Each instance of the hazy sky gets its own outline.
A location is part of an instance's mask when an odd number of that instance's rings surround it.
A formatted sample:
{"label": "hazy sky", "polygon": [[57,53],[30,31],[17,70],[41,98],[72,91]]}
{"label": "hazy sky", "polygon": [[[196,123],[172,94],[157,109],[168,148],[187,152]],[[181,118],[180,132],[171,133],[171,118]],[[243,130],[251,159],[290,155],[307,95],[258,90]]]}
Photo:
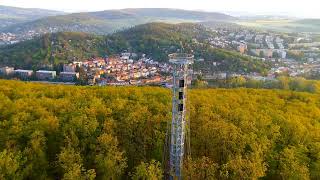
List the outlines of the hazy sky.
{"label": "hazy sky", "polygon": [[161,8],[173,8],[195,10],[199,10],[223,12],[242,12],[254,14],[260,14],[289,15],[299,17],[309,17],[320,18],[320,4],[319,0],[0,0],[0,5],[4,5],[31,8],[41,8],[59,10],[70,12],[85,11],[94,11],[112,9],[135,8],[150,8],[154,7]]}

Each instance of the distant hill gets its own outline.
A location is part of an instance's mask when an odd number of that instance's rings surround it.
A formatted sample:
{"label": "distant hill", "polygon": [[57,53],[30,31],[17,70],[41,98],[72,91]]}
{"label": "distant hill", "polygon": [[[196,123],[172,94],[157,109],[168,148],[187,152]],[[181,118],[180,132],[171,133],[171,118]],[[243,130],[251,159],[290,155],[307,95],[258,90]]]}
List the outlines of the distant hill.
{"label": "distant hill", "polygon": [[212,60],[220,62],[219,69],[224,71],[241,72],[264,72],[268,65],[260,61],[243,56],[236,52],[219,49],[211,47],[205,40],[209,37],[214,37],[214,33],[203,26],[198,24],[185,23],[181,24],[149,23],[138,26],[106,36],[102,36],[83,33],[67,32],[48,34],[41,37],[16,44],[0,48],[0,65],[9,65],[17,67],[30,68],[36,68],[51,65],[57,65],[60,63],[66,63],[75,60],[84,60],[91,57],[117,54],[127,50],[141,54],[145,53],[155,60],[164,62],[168,60],[167,55],[174,52],[181,50],[195,54],[196,58],[204,58],[207,64],[198,64],[195,66],[199,68],[212,66]]}
{"label": "distant hill", "polygon": [[320,19],[303,19],[299,20],[293,19],[249,19],[245,20],[237,21],[237,24],[250,27],[276,31],[281,32],[287,32],[285,33],[292,32],[304,32],[319,33],[320,31]]}
{"label": "distant hill", "polygon": [[320,27],[320,19],[301,19],[303,20],[299,20],[295,21],[296,23],[303,24],[308,24],[318,26]]}
{"label": "distant hill", "polygon": [[[127,9],[121,10],[138,16],[150,17],[159,18],[172,18],[189,20],[200,21],[217,20],[226,21],[231,20],[235,20],[236,18],[225,14],[213,12],[193,11],[184,10],[176,9],[155,8],[154,8],[148,8],[144,9]],[[108,14],[108,11],[104,11],[107,12]]]}
{"label": "distant hill", "polygon": [[182,49],[191,52],[193,48],[193,40],[197,38],[197,41],[203,42],[210,37],[214,36],[215,34],[202,25],[190,23],[183,23],[174,25],[165,23],[149,23],[147,24],[139,25],[134,27],[114,34],[109,37],[111,43],[121,41],[127,43],[122,47],[133,49],[131,51],[142,52],[153,55],[153,58],[160,59],[166,59],[168,53],[175,52]]}
{"label": "distant hill", "polygon": [[53,32],[68,31],[76,32],[74,31],[100,34],[106,34],[137,25],[152,22],[164,22],[173,23],[190,22],[213,21],[226,21],[235,20],[235,18],[231,16],[219,13],[208,12],[192,11],[173,9],[160,9],[154,8],[152,9],[133,9],[111,10],[96,12],[77,13],[39,19],[31,22],[15,25],[4,29],[3,32],[12,32],[22,34],[31,30],[41,33]]}
{"label": "distant hill", "polygon": [[204,21],[202,22],[197,23],[203,25],[204,25],[204,26],[215,29],[220,28],[225,28],[237,30],[235,29],[241,29],[246,28],[246,27],[238,25],[238,24],[232,22],[228,22],[214,21]]}
{"label": "distant hill", "polygon": [[[206,40],[210,37],[215,37],[214,33],[204,26],[199,24],[185,23],[175,25],[164,23],[150,23],[148,24],[139,25],[129,29],[114,34],[109,37],[108,43],[114,47],[118,47],[118,44],[122,44],[121,47],[137,52],[143,52],[150,55],[157,60],[167,60],[167,55],[170,53],[176,52],[182,49],[185,52],[193,53],[196,58],[204,58],[206,62],[200,63],[195,63],[195,69],[206,69],[211,72],[214,69],[218,71],[229,71],[242,73],[243,72],[265,72],[269,67],[269,65],[259,60],[257,60],[241,55],[237,52],[211,47]],[[212,61],[218,62],[220,64],[218,67],[214,67]],[[118,50],[126,50],[121,48]]]}
{"label": "distant hill", "polygon": [[65,14],[64,12],[55,11],[42,9],[33,9],[21,8],[5,6],[0,5],[0,29],[15,24],[26,22],[42,18],[50,16]]}

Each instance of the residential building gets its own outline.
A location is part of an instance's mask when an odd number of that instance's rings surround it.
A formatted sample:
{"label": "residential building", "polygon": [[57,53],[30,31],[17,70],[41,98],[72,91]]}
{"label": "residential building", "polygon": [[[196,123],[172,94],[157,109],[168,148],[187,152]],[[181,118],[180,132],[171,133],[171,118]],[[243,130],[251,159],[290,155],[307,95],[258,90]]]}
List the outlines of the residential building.
{"label": "residential building", "polygon": [[14,71],[15,75],[21,78],[22,79],[26,79],[31,78],[32,74],[33,76],[33,71],[31,70],[23,70],[19,69]]}
{"label": "residential building", "polygon": [[274,51],[278,53],[280,58],[285,59],[287,55],[287,52],[283,50],[275,50],[277,51]]}
{"label": "residential building", "polygon": [[63,71],[66,72],[75,72],[76,70],[76,65],[74,64],[70,64],[68,65],[64,65],[63,67]]}
{"label": "residential building", "polygon": [[36,71],[36,76],[38,80],[53,80],[56,76],[56,71],[50,71],[42,70],[38,70],[40,71]]}
{"label": "residential building", "polygon": [[6,67],[8,66],[0,68],[0,74],[2,75],[9,76],[14,74],[14,68],[12,67]]}
{"label": "residential building", "polygon": [[79,73],[73,72],[61,72],[59,76],[60,80],[65,81],[71,82],[74,81],[79,78]]}
{"label": "residential building", "polygon": [[82,66],[83,62],[79,61],[74,61],[73,64],[80,67]]}

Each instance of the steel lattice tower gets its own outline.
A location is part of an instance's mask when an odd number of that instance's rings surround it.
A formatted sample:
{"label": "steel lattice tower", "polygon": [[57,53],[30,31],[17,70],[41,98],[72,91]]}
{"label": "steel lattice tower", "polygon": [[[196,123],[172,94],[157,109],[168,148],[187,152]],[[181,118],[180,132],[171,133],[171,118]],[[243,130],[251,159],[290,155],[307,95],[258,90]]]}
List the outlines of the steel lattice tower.
{"label": "steel lattice tower", "polygon": [[183,163],[183,159],[185,151],[186,126],[186,97],[188,77],[189,71],[189,67],[193,62],[193,55],[181,53],[169,54],[169,61],[173,66],[173,85],[172,90],[173,94],[172,101],[172,120],[170,129],[169,140],[168,145],[170,142],[169,153],[170,153],[169,160],[169,167],[170,172],[169,173],[170,179],[181,179],[182,175],[181,171]]}

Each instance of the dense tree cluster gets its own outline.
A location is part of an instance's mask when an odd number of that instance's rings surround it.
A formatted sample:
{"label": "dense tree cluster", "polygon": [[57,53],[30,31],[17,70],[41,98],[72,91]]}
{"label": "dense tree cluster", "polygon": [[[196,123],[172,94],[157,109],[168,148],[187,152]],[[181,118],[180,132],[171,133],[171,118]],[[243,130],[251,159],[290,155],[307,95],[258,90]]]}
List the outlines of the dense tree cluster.
{"label": "dense tree cluster", "polygon": [[237,88],[241,87],[259,89],[278,89],[295,91],[302,92],[316,93],[320,93],[320,82],[316,80],[308,80],[304,78],[300,77],[294,77],[294,78],[283,76],[279,76],[278,78],[270,80],[264,80],[248,79],[244,77],[240,76],[236,77],[232,77],[224,80],[209,80],[207,81],[203,80],[201,76],[199,76],[195,81],[194,79],[193,86],[195,88],[205,88],[209,87],[222,88]]}
{"label": "dense tree cluster", "polygon": [[105,54],[105,40],[103,36],[97,36],[83,33],[67,32],[62,32],[64,33],[48,34],[44,35],[40,37],[34,39],[3,47],[0,48],[0,64],[14,66],[18,68],[34,68],[58,66],[61,63],[67,63],[71,61],[84,60],[95,56],[99,56]]}
{"label": "dense tree cluster", "polygon": [[[164,177],[162,160],[167,123],[170,119],[171,101],[170,93],[168,89],[154,87],[86,87],[50,85],[0,80],[0,179],[160,179]],[[319,94],[314,94],[280,90],[228,89],[208,89],[202,90],[196,89],[189,92],[189,104],[191,127],[191,149],[192,157],[185,160],[184,173],[186,178],[195,179],[255,179],[264,177],[266,179],[320,179],[320,115]]]}
{"label": "dense tree cluster", "polygon": [[[190,93],[191,109],[191,146],[193,158],[197,158],[191,166],[197,166],[204,171],[196,171],[189,176],[203,177],[198,179],[208,178],[214,176],[213,179],[256,179],[262,177],[269,179],[318,179],[320,174],[319,163],[320,144],[319,141],[320,130],[319,123],[319,95],[304,93],[297,93],[292,91],[268,90],[238,89],[228,90],[219,89],[221,90],[195,90]],[[208,168],[216,170],[213,175],[206,171]]]}
{"label": "dense tree cluster", "polygon": [[200,77],[196,80],[193,83],[193,87],[198,88],[216,87],[221,88],[235,88],[242,87],[258,89],[276,89],[289,90],[301,92],[318,93],[320,93],[320,82],[316,80],[308,80],[304,78],[300,77],[291,78],[289,77],[281,76],[276,79],[270,80],[264,80],[246,79],[245,77],[239,76],[240,77],[235,77],[229,78],[225,80],[211,80],[205,81]]}

